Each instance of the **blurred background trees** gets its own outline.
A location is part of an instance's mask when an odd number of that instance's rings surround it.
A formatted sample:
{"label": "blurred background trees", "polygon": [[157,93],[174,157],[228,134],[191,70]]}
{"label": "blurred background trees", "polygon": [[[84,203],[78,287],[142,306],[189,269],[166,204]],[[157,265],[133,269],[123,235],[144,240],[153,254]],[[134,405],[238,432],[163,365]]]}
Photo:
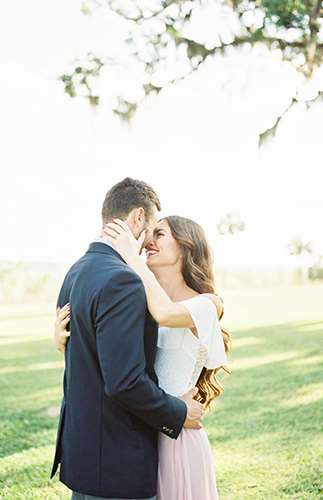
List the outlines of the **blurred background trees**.
{"label": "blurred background trees", "polygon": [[234,212],[231,212],[224,215],[219,221],[217,225],[217,230],[220,235],[233,235],[239,232],[243,232],[245,229],[245,224],[240,215]]}
{"label": "blurred background trees", "polygon": [[[125,48],[122,58],[114,53],[113,47],[105,47],[100,55],[89,53],[85,59],[76,61],[69,71],[60,76],[66,92],[72,97],[82,95],[94,106],[100,105],[100,95],[96,91],[95,80],[99,78],[103,67],[112,72],[114,68],[127,64],[136,64],[135,84],[141,88],[134,98],[121,91],[116,95],[112,105],[114,112],[129,120],[137,107],[138,103],[148,95],[156,94],[167,85],[185,77],[195,71],[209,59],[218,54],[225,55],[234,49],[240,47],[247,51],[257,44],[263,44],[270,50],[277,52],[282,59],[296,68],[303,83],[320,80],[319,68],[323,60],[323,5],[321,0],[208,0],[204,1],[192,0],[86,0],[82,6],[83,15],[90,15],[97,9],[108,9],[123,23]],[[281,114],[277,118],[273,127],[262,134],[260,140],[273,135],[281,118],[299,100],[305,101],[308,106],[322,97],[322,82],[313,84],[306,94],[297,91]]]}
{"label": "blurred background trees", "polygon": [[299,281],[303,283],[309,280],[318,280],[323,278],[323,255],[314,248],[312,241],[307,240],[303,237],[298,235],[289,242],[287,246],[289,254],[295,259],[297,259],[298,265],[298,273]]}

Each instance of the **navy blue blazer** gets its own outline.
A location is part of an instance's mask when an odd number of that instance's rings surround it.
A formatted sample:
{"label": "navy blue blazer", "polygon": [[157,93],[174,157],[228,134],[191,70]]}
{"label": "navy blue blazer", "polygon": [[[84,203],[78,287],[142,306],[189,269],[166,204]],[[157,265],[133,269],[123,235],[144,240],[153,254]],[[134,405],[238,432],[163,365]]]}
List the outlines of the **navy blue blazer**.
{"label": "navy blue blazer", "polygon": [[172,438],[177,438],[183,426],[187,414],[186,403],[166,393],[159,387],[154,367],[158,329],[157,324],[148,312],[144,287],[138,275],[130,269],[121,257],[112,247],[100,242],[91,244],[86,254],[72,266],[65,278],[58,299],[58,306],[62,307],[68,301],[71,305],[70,336],[65,353],[64,396],[61,407],[55,455],[51,476],[54,476],[60,462],[60,480],[74,491],[95,496],[123,498],[147,498],[156,495],[158,457],[158,432],[162,432]]}

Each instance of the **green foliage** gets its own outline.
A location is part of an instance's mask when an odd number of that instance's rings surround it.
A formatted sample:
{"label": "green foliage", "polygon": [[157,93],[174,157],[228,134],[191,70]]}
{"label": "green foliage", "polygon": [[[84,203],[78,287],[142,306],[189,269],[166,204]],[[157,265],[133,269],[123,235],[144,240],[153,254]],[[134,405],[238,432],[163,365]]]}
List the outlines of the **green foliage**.
{"label": "green foliage", "polygon": [[308,3],[300,0],[262,0],[262,5],[266,14],[266,18],[278,26],[282,26],[286,28],[299,28],[304,29],[307,27],[309,18],[309,8]]}
{"label": "green foliage", "polygon": [[228,234],[233,235],[239,232],[245,231],[246,226],[240,215],[237,213],[227,213],[222,217],[217,225],[217,229],[219,234],[224,235]]}
{"label": "green foliage", "polygon": [[323,255],[318,255],[315,260],[312,266],[311,265],[308,271],[309,279],[311,280],[315,280],[320,281],[318,280],[323,280]]}
{"label": "green foliage", "polygon": [[288,250],[290,255],[295,256],[299,256],[305,253],[311,254],[313,253],[312,242],[310,241],[305,241],[301,236],[297,236],[288,243]]}
{"label": "green foliage", "polygon": [[[295,63],[298,70],[307,77],[311,77],[313,71],[323,63],[323,11],[322,2],[315,0],[218,0],[217,5],[224,10],[223,20],[230,13],[233,23],[229,23],[232,40],[227,41],[218,25],[214,32],[214,44],[208,37],[207,41],[195,40],[189,29],[194,13],[201,9],[201,2],[197,0],[190,1],[176,0],[158,1],[154,0],[125,2],[121,0],[86,0],[81,7],[81,12],[88,17],[97,9],[108,8],[127,22],[128,32],[125,41],[128,48],[129,61],[137,60],[139,66],[145,70],[143,80],[138,82],[145,96],[158,93],[162,88],[196,70],[208,57],[218,53],[225,54],[228,46],[238,46],[246,44],[264,43],[270,48],[280,50],[284,59]],[[92,90],[95,79],[99,78],[102,65],[117,66],[120,62],[110,56],[108,48],[106,58],[102,59],[89,54],[87,60],[75,62],[73,70],[60,76],[65,92],[71,97],[81,96],[87,99],[92,106],[100,105],[100,97]],[[130,120],[142,98],[135,102],[130,102],[121,92],[114,97],[112,107],[115,113],[126,120]],[[189,68],[184,75],[178,76],[176,70],[160,83],[155,81],[161,63],[167,67],[168,54],[172,54],[170,61],[175,60]],[[271,129],[261,134],[259,144],[274,136],[283,112]],[[311,98],[312,101],[319,98],[319,94]],[[293,98],[291,106],[297,101]]]}
{"label": "green foliage", "polygon": [[101,98],[97,95],[94,95],[92,89],[91,80],[98,77],[104,64],[100,58],[94,56],[89,52],[87,62],[82,66],[79,61],[75,61],[74,68],[69,74],[64,74],[59,77],[59,80],[63,82],[65,92],[71,97],[76,97],[81,89],[82,95],[88,99],[89,103],[93,106],[98,106]]}

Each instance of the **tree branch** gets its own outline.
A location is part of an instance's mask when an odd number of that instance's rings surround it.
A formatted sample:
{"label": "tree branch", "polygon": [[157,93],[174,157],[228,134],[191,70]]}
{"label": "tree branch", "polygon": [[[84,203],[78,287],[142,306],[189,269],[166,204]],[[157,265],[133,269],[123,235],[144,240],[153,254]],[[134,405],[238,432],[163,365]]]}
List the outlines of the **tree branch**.
{"label": "tree branch", "polygon": [[[279,125],[281,121],[284,117],[295,105],[299,103],[298,99],[293,98],[289,104],[277,119],[273,127],[267,130],[263,133],[259,135],[259,147],[261,147],[271,138],[275,137]],[[322,99],[323,95],[323,92],[319,92],[317,96],[312,99],[308,100],[305,104],[306,104],[307,110]]]}
{"label": "tree branch", "polygon": [[313,71],[315,62],[315,58],[318,44],[318,34],[320,27],[318,22],[318,18],[321,8],[322,0],[317,0],[310,14],[309,24],[310,34],[309,41],[307,47],[307,56],[308,72],[310,76]]}

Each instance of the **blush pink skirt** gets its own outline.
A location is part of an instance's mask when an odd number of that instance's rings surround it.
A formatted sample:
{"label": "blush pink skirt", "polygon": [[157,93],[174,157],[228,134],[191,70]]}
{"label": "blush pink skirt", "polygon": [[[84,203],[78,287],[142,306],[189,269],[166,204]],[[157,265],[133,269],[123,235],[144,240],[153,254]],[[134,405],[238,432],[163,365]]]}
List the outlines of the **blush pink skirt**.
{"label": "blush pink skirt", "polygon": [[196,430],[183,428],[180,434],[176,440],[168,437],[162,433],[159,433],[158,447],[159,455],[159,460],[157,490],[157,500],[219,500],[218,496],[215,475],[215,462],[212,450],[205,429]]}

